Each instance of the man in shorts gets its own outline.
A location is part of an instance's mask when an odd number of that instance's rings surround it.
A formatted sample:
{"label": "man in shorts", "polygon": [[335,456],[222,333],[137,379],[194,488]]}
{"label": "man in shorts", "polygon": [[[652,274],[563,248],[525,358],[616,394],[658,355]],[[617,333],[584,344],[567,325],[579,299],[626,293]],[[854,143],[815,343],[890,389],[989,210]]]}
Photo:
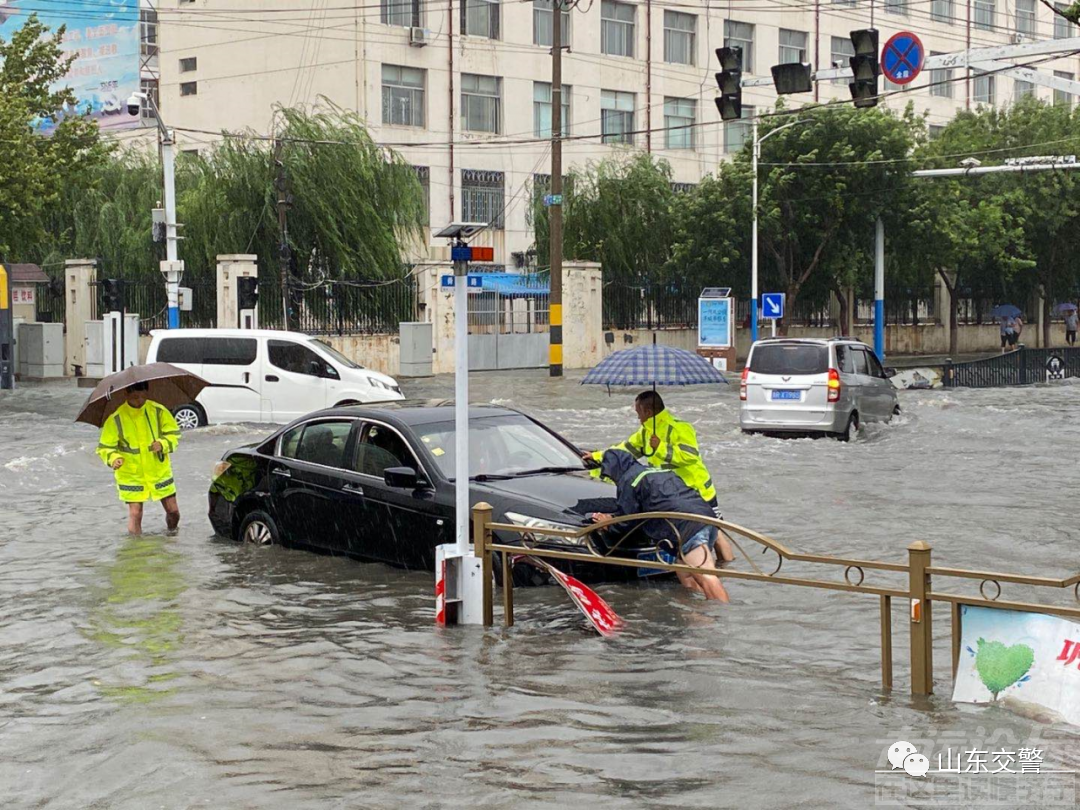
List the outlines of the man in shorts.
{"label": "man in shorts", "polygon": [[1013,331],[1012,326],[1012,319],[1007,317],[1000,318],[1000,337],[1001,353],[1005,353],[1012,344]]}
{"label": "man in shorts", "polygon": [[1078,322],[1079,321],[1077,310],[1073,309],[1064,313],[1065,331],[1065,339],[1068,346],[1074,346],[1076,342],[1076,337]]}
{"label": "man in shorts", "polygon": [[[650,512],[675,512],[714,518],[713,509],[674,472],[640,464],[626,450],[610,449],[602,453],[601,474],[616,483],[618,509],[612,514],[594,513],[591,520],[599,522],[620,516]],[[716,528],[686,519],[654,519],[645,521],[639,528],[646,536],[673,551],[681,551],[681,561],[690,566],[711,569],[715,568],[712,550]],[[703,593],[706,599],[728,602],[728,596],[719,578],[705,574],[686,574],[677,572],[680,582],[689,589]],[[625,521],[606,530],[610,542],[634,530],[636,523]]]}

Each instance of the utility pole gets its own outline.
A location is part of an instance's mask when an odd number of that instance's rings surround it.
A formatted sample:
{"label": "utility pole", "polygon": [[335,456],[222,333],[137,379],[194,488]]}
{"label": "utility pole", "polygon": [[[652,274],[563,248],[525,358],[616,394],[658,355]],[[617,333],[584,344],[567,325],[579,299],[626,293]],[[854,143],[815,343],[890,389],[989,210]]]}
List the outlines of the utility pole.
{"label": "utility pole", "polygon": [[563,216],[562,201],[563,186],[562,179],[562,46],[561,13],[563,3],[568,0],[552,0],[552,74],[551,97],[552,101],[551,162],[551,204],[549,208],[550,242],[549,345],[549,372],[551,377],[561,377],[563,372],[562,297]]}
{"label": "utility pole", "polygon": [[274,159],[276,170],[275,186],[277,191],[277,207],[279,234],[279,254],[281,293],[283,310],[282,315],[283,329],[290,330],[289,313],[290,249],[288,244],[287,227],[287,217],[288,201],[286,191],[286,183],[283,159],[283,144],[280,139],[275,141]]}

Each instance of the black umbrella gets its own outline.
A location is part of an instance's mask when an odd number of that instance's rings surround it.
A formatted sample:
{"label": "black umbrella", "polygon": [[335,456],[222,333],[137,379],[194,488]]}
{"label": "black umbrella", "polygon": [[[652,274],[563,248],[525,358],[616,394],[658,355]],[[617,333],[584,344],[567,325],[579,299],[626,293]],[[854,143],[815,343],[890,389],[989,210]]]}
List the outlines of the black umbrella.
{"label": "black umbrella", "polygon": [[107,418],[116,411],[125,400],[124,390],[138,383],[148,384],[147,398],[156,402],[171,410],[194,401],[197,396],[209,383],[200,377],[170,364],[160,362],[151,364],[133,366],[104,378],[95,388],[80,411],[75,421],[101,427]]}

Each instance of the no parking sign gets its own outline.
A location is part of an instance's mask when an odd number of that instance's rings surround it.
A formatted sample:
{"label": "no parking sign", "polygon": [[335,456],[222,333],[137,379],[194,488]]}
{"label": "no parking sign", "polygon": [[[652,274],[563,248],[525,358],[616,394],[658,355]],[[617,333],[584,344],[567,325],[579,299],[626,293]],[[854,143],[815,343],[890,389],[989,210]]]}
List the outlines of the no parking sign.
{"label": "no parking sign", "polygon": [[893,84],[902,85],[910,83],[920,74],[925,60],[925,49],[917,34],[904,31],[893,35],[883,46],[880,63],[882,72]]}

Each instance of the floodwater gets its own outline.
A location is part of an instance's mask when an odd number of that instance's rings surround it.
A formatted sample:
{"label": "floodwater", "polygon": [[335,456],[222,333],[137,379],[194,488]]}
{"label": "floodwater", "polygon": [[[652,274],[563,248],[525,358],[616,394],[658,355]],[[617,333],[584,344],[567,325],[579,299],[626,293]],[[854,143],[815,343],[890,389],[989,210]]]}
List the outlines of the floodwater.
{"label": "floodwater", "polygon": [[[931,802],[913,778],[884,775],[886,746],[902,738],[926,751],[1041,744],[1047,768],[1080,769],[1079,730],[999,708],[952,704],[948,612],[936,614],[936,695],[927,701],[909,698],[906,605],[894,606],[895,692],[881,694],[877,597],[730,580],[731,605],[707,604],[668,584],[602,586],[598,590],[627,621],[623,635],[606,641],[589,632],[557,588],[519,589],[516,628],[435,628],[431,575],[280,548],[256,548],[213,537],[204,512],[210,467],[226,449],[267,434],[268,426],[217,426],[185,435],[175,464],[184,519],[178,537],[165,538],[161,511],[148,510],[143,538],[128,538],[108,472],[93,455],[97,432],[71,421],[86,393],[64,382],[0,394],[0,784],[4,808],[92,808],[703,807],[870,807],[887,799],[901,806],[991,806],[979,798]],[[1059,576],[1078,568],[1080,461],[1080,384],[1018,390],[902,392],[903,416],[889,426],[869,427],[855,444],[742,436],[736,427],[737,387],[669,393],[671,409],[695,423],[727,517],[803,551],[901,562],[914,539],[932,544],[935,564]],[[629,395],[578,385],[580,374],[552,382],[543,371],[473,375],[473,399],[522,407],[585,446],[600,446],[627,436],[634,422]],[[1029,776],[1020,776],[1033,799],[992,806],[1072,806]],[[405,383],[411,397],[449,396],[452,378]],[[842,569],[799,571],[836,580]],[[888,575],[867,573],[867,584],[888,584]]]}

